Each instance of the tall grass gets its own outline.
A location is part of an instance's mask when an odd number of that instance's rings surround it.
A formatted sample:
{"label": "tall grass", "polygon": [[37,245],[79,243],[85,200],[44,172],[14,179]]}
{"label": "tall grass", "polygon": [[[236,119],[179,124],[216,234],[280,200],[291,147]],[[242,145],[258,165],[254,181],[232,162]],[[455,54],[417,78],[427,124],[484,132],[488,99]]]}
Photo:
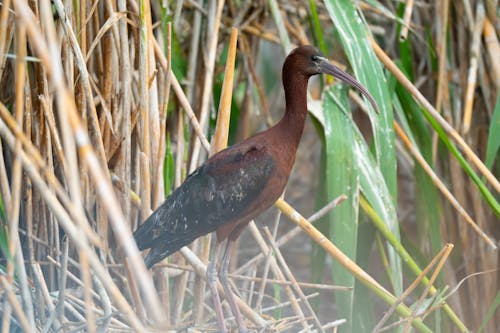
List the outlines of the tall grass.
{"label": "tall grass", "polygon": [[[290,186],[276,205],[281,212],[263,229],[252,222],[233,262],[231,278],[238,292],[238,303],[250,328],[280,331],[330,331],[338,326],[344,332],[408,331],[411,325],[419,332],[477,331],[495,332],[500,325],[498,276],[499,192],[500,69],[498,3],[488,0],[395,2],[369,1],[270,1],[266,2],[109,0],[52,1],[2,0],[0,4],[0,246],[2,257],[0,264],[2,331],[178,331],[193,328],[207,332],[217,327],[204,281],[211,240],[205,236],[147,272],[131,233],[193,169],[222,147],[276,122],[285,103],[274,90],[281,91],[279,73],[282,60],[294,45],[316,43],[328,57],[345,65],[372,93],[381,112],[377,115],[356,93],[325,79],[311,87],[310,111],[315,130],[306,132],[320,142],[319,160],[306,189]],[[294,278],[296,262],[288,253],[291,239],[309,236],[313,245],[304,282]],[[304,191],[320,210],[307,220],[287,202]],[[294,177],[308,178],[296,169]],[[296,164],[305,162],[299,153]],[[299,224],[291,229],[289,221]]]}

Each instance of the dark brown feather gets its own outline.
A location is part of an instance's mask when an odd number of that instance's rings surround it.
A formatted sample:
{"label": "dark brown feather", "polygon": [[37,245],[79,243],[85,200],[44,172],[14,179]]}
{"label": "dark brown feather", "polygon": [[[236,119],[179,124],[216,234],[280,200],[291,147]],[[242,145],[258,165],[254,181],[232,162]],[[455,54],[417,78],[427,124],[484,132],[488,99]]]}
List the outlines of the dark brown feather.
{"label": "dark brown feather", "polygon": [[252,208],[257,199],[268,183],[269,178],[275,169],[275,163],[266,148],[262,146],[244,145],[231,147],[215,155],[203,165],[188,176],[184,183],[169,196],[165,201],[133,234],[140,250],[152,248],[146,259],[147,266],[150,267],[167,256],[201,236],[214,231],[223,225],[234,225],[239,221],[252,215]]}

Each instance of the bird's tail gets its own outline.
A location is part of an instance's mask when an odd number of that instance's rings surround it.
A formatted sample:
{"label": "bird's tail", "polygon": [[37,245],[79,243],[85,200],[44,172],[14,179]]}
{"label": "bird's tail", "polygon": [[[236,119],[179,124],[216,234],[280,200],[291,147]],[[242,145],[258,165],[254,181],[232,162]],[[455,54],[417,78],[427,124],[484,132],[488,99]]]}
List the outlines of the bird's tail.
{"label": "bird's tail", "polygon": [[154,245],[155,241],[154,243],[155,238],[153,236],[152,238],[153,232],[153,228],[154,228],[152,223],[145,223],[148,221],[146,221],[142,224],[134,231],[133,236],[137,244],[140,251],[150,248]]}
{"label": "bird's tail", "polygon": [[176,239],[175,241],[166,241],[163,243],[154,245],[146,256],[144,260],[146,265],[148,269],[158,262],[179,250],[184,246],[188,245],[198,237],[188,236],[189,237],[184,237],[180,239]]}

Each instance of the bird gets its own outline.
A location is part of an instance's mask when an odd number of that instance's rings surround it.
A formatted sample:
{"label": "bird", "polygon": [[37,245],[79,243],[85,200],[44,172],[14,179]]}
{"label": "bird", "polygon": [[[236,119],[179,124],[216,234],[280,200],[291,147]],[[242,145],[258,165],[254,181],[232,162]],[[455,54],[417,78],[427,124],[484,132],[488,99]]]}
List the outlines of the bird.
{"label": "bird", "polygon": [[148,268],[200,237],[212,232],[216,232],[217,244],[213,256],[207,268],[207,283],[211,289],[220,332],[227,332],[216,287],[217,276],[216,263],[224,242],[226,247],[221,260],[218,275],[231,309],[236,320],[239,332],[248,332],[246,328],[229,285],[227,275],[233,244],[248,223],[273,205],[283,192],[295,161],[295,156],[303,131],[307,114],[307,89],[309,77],[320,74],[328,74],[345,82],[359,90],[368,100],[378,114],[378,109],[375,100],[365,87],[354,78],[329,62],[319,50],[309,44],[293,49],[286,58],[282,70],[282,81],[285,93],[285,112],[281,120],[272,127],[215,154],[193,172],[187,176],[184,182],[168,196],[162,204],[137,229],[133,235],[140,251],[150,249],[145,258],[145,263]]}

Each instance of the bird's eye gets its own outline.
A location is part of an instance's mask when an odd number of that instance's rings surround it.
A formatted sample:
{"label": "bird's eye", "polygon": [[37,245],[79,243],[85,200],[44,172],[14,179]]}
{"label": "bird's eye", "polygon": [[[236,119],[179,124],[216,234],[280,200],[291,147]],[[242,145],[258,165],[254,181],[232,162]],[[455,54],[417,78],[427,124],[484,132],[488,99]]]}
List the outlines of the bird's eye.
{"label": "bird's eye", "polygon": [[312,55],[311,58],[311,60],[315,62],[320,60],[320,57],[317,55]]}

